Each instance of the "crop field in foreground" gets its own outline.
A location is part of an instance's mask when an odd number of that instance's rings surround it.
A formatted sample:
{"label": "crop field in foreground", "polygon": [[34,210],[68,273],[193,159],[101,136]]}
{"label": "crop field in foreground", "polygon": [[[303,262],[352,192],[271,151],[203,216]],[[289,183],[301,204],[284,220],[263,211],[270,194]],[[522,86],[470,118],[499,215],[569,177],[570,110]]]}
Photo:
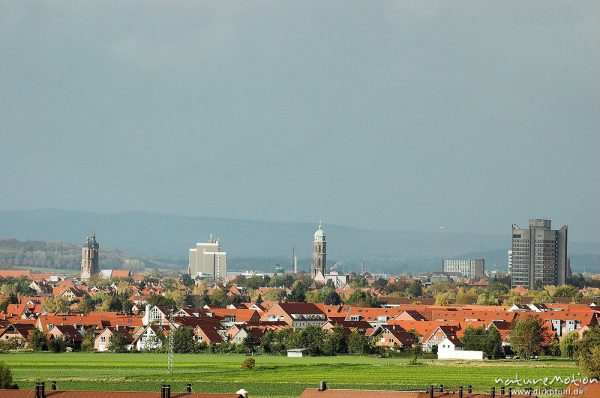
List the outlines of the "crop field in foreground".
{"label": "crop field in foreground", "polygon": [[[251,370],[242,370],[240,366],[245,356],[232,354],[175,354],[175,370],[171,376],[166,373],[167,354],[132,353],[128,354],[91,353],[16,353],[0,355],[0,359],[11,367],[14,379],[21,389],[32,389],[36,381],[56,381],[60,390],[89,390],[159,391],[161,383],[170,383],[174,392],[184,391],[186,383],[192,383],[195,392],[216,392],[233,393],[241,388],[247,389],[252,397],[298,397],[306,387],[318,387],[319,380],[326,380],[331,388],[416,390],[424,389],[431,384],[442,384],[451,389],[461,385],[472,385],[475,391],[487,391],[495,385],[495,378],[514,379],[516,375],[521,379],[534,379],[577,376],[579,371],[573,361],[558,359],[530,361],[490,361],[478,362],[444,361],[421,359],[419,365],[409,365],[406,358],[379,358],[363,356],[314,357],[294,358],[271,356],[256,356],[256,367]],[[552,388],[565,388],[555,383]]]}

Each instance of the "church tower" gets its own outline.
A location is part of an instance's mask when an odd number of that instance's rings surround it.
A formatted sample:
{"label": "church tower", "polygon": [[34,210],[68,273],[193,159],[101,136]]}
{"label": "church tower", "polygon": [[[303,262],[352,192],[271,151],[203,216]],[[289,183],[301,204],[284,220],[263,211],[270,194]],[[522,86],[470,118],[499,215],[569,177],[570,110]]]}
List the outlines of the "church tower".
{"label": "church tower", "polygon": [[320,221],[318,230],[314,233],[313,250],[313,256],[311,272],[311,277],[314,279],[319,273],[324,277],[326,270],[326,243],[325,234]]}
{"label": "church tower", "polygon": [[82,248],[81,276],[81,280],[88,280],[95,276],[99,273],[99,245],[96,240],[94,232],[91,238],[88,236],[85,243]]}

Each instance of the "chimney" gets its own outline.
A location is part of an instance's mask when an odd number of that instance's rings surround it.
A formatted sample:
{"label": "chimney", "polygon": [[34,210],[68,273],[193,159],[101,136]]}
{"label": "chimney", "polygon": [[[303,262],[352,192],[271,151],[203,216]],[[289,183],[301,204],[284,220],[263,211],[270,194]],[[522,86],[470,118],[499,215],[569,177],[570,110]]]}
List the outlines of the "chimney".
{"label": "chimney", "polygon": [[51,389],[54,391],[58,390],[57,389],[57,383],[56,381],[52,381],[51,385]]}
{"label": "chimney", "polygon": [[492,387],[491,390],[491,398],[495,398],[495,394],[496,390],[495,392],[495,387]]}
{"label": "chimney", "polygon": [[171,391],[171,387],[170,385],[166,385],[165,388],[165,398],[170,398],[171,394],[170,395]]}
{"label": "chimney", "polygon": [[167,385],[163,384],[161,386],[161,398],[166,398],[166,386]]}
{"label": "chimney", "polygon": [[505,388],[506,387],[502,386],[500,388],[500,393],[501,395],[505,395]]}
{"label": "chimney", "polygon": [[45,398],[45,383],[43,382],[37,382],[36,385],[35,394],[36,398]]}
{"label": "chimney", "polygon": [[434,386],[432,385],[430,385],[429,390],[429,398],[433,398],[434,396]]}
{"label": "chimney", "polygon": [[512,389],[510,386],[508,392],[508,397],[511,398],[512,398]]}
{"label": "chimney", "polygon": [[468,385],[467,390],[468,393],[472,393],[473,392],[472,387],[472,385]]}
{"label": "chimney", "polygon": [[439,389],[440,392],[444,392],[444,385],[442,384],[440,384]]}
{"label": "chimney", "polygon": [[188,383],[186,386],[186,392],[191,393],[192,391],[192,384]]}
{"label": "chimney", "polygon": [[463,398],[463,386],[459,386],[458,391],[458,398]]}
{"label": "chimney", "polygon": [[319,391],[323,391],[327,390],[327,386],[326,381],[322,380],[321,379],[320,384]]}

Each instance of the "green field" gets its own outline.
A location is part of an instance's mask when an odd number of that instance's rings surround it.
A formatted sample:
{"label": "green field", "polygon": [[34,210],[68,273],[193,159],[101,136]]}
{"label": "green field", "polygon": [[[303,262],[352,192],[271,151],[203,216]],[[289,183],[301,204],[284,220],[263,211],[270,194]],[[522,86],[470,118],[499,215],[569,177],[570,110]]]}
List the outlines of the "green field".
{"label": "green field", "polygon": [[407,359],[341,356],[337,357],[293,358],[270,356],[256,356],[256,367],[252,370],[242,370],[240,366],[245,356],[232,354],[179,354],[175,356],[175,372],[171,376],[166,373],[166,354],[49,353],[0,354],[0,359],[11,367],[15,381],[19,384],[21,389],[32,389],[36,380],[51,381],[56,380],[60,389],[67,390],[87,389],[98,390],[159,391],[160,385],[165,382],[171,384],[174,391],[183,391],[186,383],[191,382],[196,392],[222,392],[231,393],[243,388],[249,391],[252,397],[298,397],[305,387],[317,387],[320,380],[326,380],[331,388],[422,390],[430,384],[443,384],[450,388],[471,384],[476,391],[489,391],[496,378],[514,378],[516,374],[522,379],[577,375],[578,369],[573,361],[554,359],[534,361],[494,361],[472,362],[421,360],[419,365],[409,365]]}

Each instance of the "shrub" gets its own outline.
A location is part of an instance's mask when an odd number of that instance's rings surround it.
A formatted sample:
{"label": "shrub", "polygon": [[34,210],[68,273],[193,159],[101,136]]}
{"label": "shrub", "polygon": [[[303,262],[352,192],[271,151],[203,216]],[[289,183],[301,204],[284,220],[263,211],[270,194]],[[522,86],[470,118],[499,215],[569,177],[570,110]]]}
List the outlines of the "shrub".
{"label": "shrub", "polygon": [[65,351],[66,345],[66,343],[63,338],[59,337],[54,337],[49,340],[47,344],[49,350],[55,353],[57,353]]}
{"label": "shrub", "polygon": [[44,333],[42,333],[39,329],[35,328],[28,338],[28,347],[34,351],[42,351],[47,349],[47,341]]}
{"label": "shrub", "polygon": [[251,357],[247,357],[242,363],[241,368],[246,370],[250,370],[254,368],[255,366],[255,359]]}
{"label": "shrub", "polygon": [[0,362],[0,389],[6,389],[13,388],[12,380],[12,373],[8,365],[7,366],[4,362]]}

